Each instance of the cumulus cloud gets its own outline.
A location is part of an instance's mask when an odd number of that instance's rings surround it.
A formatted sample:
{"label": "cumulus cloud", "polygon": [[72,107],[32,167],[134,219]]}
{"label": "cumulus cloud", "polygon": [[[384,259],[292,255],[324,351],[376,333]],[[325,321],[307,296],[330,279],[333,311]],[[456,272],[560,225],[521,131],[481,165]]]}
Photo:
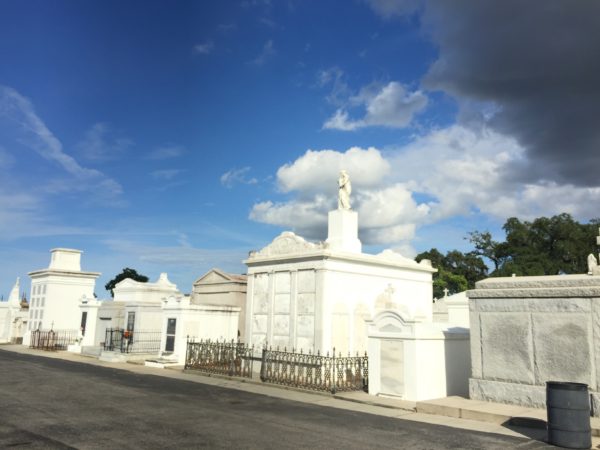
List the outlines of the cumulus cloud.
{"label": "cumulus cloud", "polygon": [[514,139],[485,126],[476,130],[460,125],[454,125],[446,128],[431,131],[400,147],[387,149],[385,155],[375,148],[365,149],[353,148],[345,152],[330,150],[310,150],[293,162],[282,166],[277,173],[277,182],[280,190],[294,196],[286,201],[265,201],[255,204],[250,214],[251,219],[295,230],[309,239],[325,240],[327,211],[336,207],[337,189],[336,184],[338,169],[348,169],[353,185],[352,208],[358,212],[362,241],[368,245],[383,245],[407,250],[419,227],[455,217],[481,213],[502,221],[511,215],[527,219],[566,212],[587,220],[597,215],[596,206],[600,200],[600,188],[553,183],[542,181],[536,183],[515,181],[511,169],[525,157],[527,151]]}
{"label": "cumulus cloud", "polygon": [[423,79],[425,88],[445,91],[456,98],[469,119],[473,119],[473,103],[491,104],[495,106],[492,114],[482,118],[493,130],[514,137],[525,150],[525,158],[512,167],[513,177],[522,182],[595,187],[599,185],[597,169],[600,165],[600,128],[597,124],[600,108],[600,56],[600,28],[598,22],[600,3],[591,1],[571,2],[560,0],[529,1],[461,0],[450,2],[442,0],[422,0],[418,9],[413,1],[370,0],[373,10],[385,18],[418,12],[424,33],[439,47],[439,55]]}
{"label": "cumulus cloud", "polygon": [[296,191],[300,193],[312,194],[323,189],[327,192],[337,192],[337,178],[340,170],[344,169],[352,174],[352,183],[357,186],[375,186],[390,173],[390,164],[383,157],[379,150],[372,148],[364,149],[357,147],[353,147],[344,152],[332,150],[308,151],[292,163],[286,164],[277,170],[277,182],[280,189],[284,192]]}
{"label": "cumulus cloud", "polygon": [[334,129],[346,131],[350,131],[370,126],[379,126],[395,128],[403,128],[410,124],[414,116],[425,108],[428,102],[427,96],[421,91],[408,92],[404,86],[398,82],[393,81],[375,91],[371,87],[363,88],[358,95],[350,99],[351,104],[364,107],[365,113],[363,117],[358,119],[351,119],[348,111],[344,108],[339,109],[322,125],[326,129]]}

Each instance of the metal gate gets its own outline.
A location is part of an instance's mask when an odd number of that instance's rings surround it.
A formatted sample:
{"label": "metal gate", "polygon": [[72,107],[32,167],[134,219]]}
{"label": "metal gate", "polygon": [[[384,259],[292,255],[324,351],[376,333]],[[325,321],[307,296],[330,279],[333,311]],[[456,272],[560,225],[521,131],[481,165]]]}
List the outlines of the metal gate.
{"label": "metal gate", "polygon": [[125,330],[118,328],[111,328],[106,330],[105,335],[104,350],[111,351],[115,351],[123,353],[135,353],[156,354],[160,351],[161,335],[161,331],[135,331]]}
{"label": "metal gate", "polygon": [[75,330],[38,330],[31,331],[30,348],[50,351],[65,350],[69,347],[67,346],[75,343],[79,333]]}

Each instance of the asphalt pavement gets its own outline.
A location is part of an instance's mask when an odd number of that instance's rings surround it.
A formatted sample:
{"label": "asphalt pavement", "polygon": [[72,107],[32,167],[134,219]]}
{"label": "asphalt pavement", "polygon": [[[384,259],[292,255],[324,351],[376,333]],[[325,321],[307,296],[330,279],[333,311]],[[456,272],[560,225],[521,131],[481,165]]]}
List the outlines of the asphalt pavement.
{"label": "asphalt pavement", "polygon": [[539,441],[505,435],[486,433],[408,420],[410,413],[390,410],[387,416],[325,406],[335,400],[323,395],[319,405],[301,402],[286,398],[280,398],[172,377],[7,351],[0,348],[0,448],[151,449],[186,448],[286,449],[290,448],[337,449],[405,448],[410,449],[531,449],[554,448]]}

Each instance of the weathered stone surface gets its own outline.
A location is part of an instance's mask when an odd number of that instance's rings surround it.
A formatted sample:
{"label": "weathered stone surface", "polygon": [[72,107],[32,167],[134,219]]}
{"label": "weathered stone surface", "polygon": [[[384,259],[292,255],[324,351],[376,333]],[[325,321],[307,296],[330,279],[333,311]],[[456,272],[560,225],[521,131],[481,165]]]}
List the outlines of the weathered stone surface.
{"label": "weathered stone surface", "polygon": [[283,315],[279,314],[273,316],[273,335],[284,336],[289,336],[290,319],[289,315]]}
{"label": "weathered stone surface", "polygon": [[304,337],[314,337],[314,316],[308,315],[301,315],[303,316],[298,316],[297,321],[297,335]]}
{"label": "weathered stone surface", "polygon": [[254,316],[253,325],[253,329],[252,327],[253,334],[260,333],[267,333],[267,315],[265,314],[255,314]]}
{"label": "weathered stone surface", "polygon": [[297,310],[298,314],[313,314],[315,310],[315,293],[300,293],[297,297]]}
{"label": "weathered stone surface", "polygon": [[470,339],[471,361],[471,375],[475,378],[482,378],[482,351],[481,347],[480,320],[480,314],[476,312],[470,312]]}
{"label": "weathered stone surface", "polygon": [[298,292],[309,292],[307,293],[315,292],[316,288],[315,277],[315,270],[298,270]]}
{"label": "weathered stone surface", "polygon": [[291,284],[291,273],[288,271],[284,272],[277,272],[274,274],[275,278],[275,293],[289,293]]}
{"label": "weathered stone surface", "polygon": [[560,315],[545,313],[532,314],[535,357],[535,374],[536,384],[544,385],[546,381],[565,381],[592,384],[592,367],[590,345],[591,334],[589,316],[584,314],[564,314]]}
{"label": "weathered stone surface", "polygon": [[600,276],[591,276],[584,274],[577,274],[575,275],[535,276],[519,277],[498,277],[485,279],[476,283],[476,290],[493,289],[526,289],[549,288],[576,288],[593,286],[600,289]]}
{"label": "weathered stone surface", "polygon": [[513,381],[524,383],[534,383],[534,376],[532,364],[532,344],[531,327],[528,315],[513,313],[487,313],[480,316],[481,324],[482,360],[483,378],[496,380]]}
{"label": "weathered stone surface", "polygon": [[290,345],[290,341],[288,336],[273,336],[272,343],[272,347],[274,348],[278,348],[282,350],[285,349],[291,350],[292,346]]}
{"label": "weathered stone surface", "polygon": [[268,295],[265,291],[264,293],[255,293],[254,297],[255,299],[254,305],[255,311],[255,313],[262,314],[267,314],[269,311],[269,302]]}
{"label": "weathered stone surface", "polygon": [[382,340],[381,343],[381,393],[391,395],[401,396],[404,395],[404,366],[403,355],[404,357],[403,341],[399,340]]}
{"label": "weathered stone surface", "polygon": [[571,296],[580,297],[600,297],[600,286],[590,286],[588,287],[566,287],[554,288],[550,287],[544,288],[518,288],[496,289],[478,289],[469,291],[469,298],[549,298],[556,297],[563,298]]}
{"label": "weathered stone surface", "polygon": [[545,386],[539,386],[478,379],[469,378],[469,395],[471,399],[528,406],[538,408],[545,408],[545,403],[546,393]]}
{"label": "weathered stone surface", "polygon": [[289,314],[290,310],[290,300],[291,298],[289,293],[284,293],[282,294],[276,294],[274,300],[274,313],[276,314],[280,313]]}
{"label": "weathered stone surface", "polygon": [[572,297],[558,298],[486,298],[470,297],[470,304],[473,311],[486,312],[488,311],[495,312],[590,312],[591,308],[592,302],[596,301],[600,302],[600,298],[596,299]]}
{"label": "weathered stone surface", "polygon": [[254,275],[254,290],[255,294],[258,293],[264,293],[268,292],[268,284],[269,278],[267,273],[260,273]]}
{"label": "weathered stone surface", "polygon": [[306,353],[310,351],[310,352],[314,351],[314,338],[310,337],[306,337],[298,336],[296,341],[297,343],[296,348]]}
{"label": "weathered stone surface", "polygon": [[253,345],[255,349],[261,349],[265,344],[267,340],[266,338],[266,334],[258,333],[254,333],[252,336],[252,345]]}
{"label": "weathered stone surface", "polygon": [[600,390],[600,301],[594,301],[592,304],[592,344],[593,354],[595,365],[596,377],[595,377],[593,389],[596,390]]}

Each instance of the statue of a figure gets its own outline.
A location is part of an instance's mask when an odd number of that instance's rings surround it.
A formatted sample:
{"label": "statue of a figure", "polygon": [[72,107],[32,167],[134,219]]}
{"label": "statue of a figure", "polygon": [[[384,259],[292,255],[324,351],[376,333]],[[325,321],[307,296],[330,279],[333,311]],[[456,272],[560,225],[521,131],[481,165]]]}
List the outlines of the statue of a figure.
{"label": "statue of a figure", "polygon": [[597,266],[598,268],[598,262],[594,254],[590,253],[587,258],[588,270],[588,274],[592,275],[596,273],[598,271]]}
{"label": "statue of a figure", "polygon": [[351,209],[350,202],[351,187],[351,183],[348,175],[345,170],[341,170],[340,175],[338,181],[339,192],[338,201],[338,209],[343,209],[347,210]]}

